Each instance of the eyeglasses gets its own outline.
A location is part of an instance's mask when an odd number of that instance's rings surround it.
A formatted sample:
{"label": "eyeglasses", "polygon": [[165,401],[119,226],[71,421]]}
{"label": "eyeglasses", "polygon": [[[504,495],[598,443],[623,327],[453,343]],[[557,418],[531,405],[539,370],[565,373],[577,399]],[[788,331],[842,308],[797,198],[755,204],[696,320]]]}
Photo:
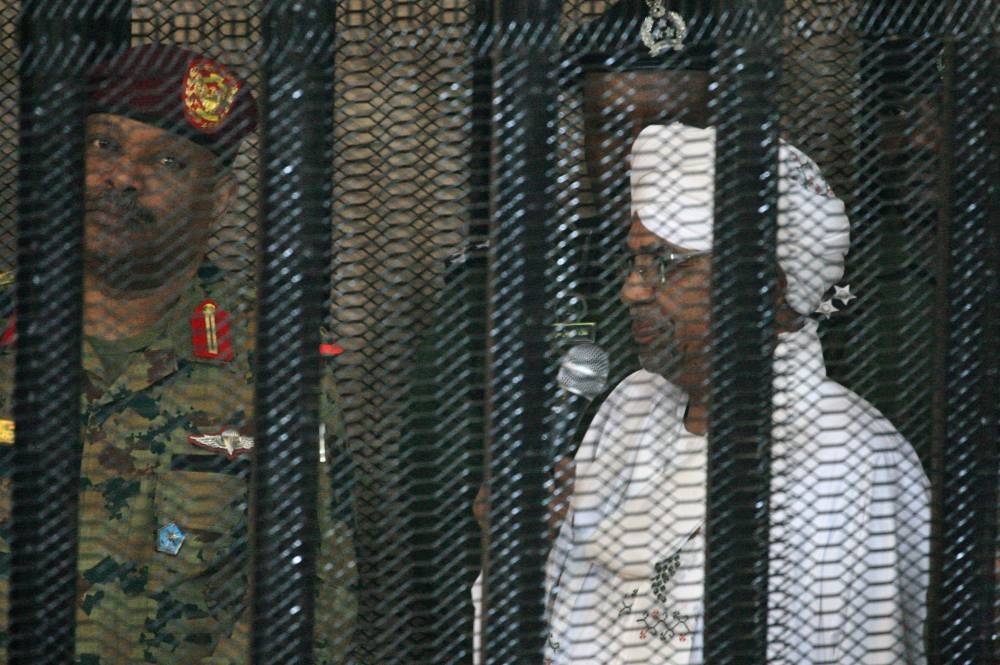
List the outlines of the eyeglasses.
{"label": "eyeglasses", "polygon": [[711,252],[704,251],[679,253],[664,249],[655,251],[630,254],[625,261],[623,279],[627,280],[633,275],[638,277],[640,285],[646,288],[655,289],[661,286],[674,275],[699,257],[706,256]]}

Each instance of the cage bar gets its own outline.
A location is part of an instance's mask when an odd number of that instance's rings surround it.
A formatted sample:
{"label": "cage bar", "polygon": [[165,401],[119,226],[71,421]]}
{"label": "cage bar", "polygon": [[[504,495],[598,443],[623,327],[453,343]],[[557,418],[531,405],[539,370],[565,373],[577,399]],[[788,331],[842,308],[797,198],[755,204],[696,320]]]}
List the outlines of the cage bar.
{"label": "cage bar", "polygon": [[546,360],[546,230],[553,217],[551,205],[554,182],[555,57],[557,46],[558,2],[526,0],[504,0],[497,4],[496,62],[494,72],[494,227],[491,232],[489,333],[491,353],[488,402],[491,451],[490,468],[490,518],[488,619],[485,626],[486,664],[540,663],[544,642],[543,611],[544,560],[546,555],[544,470],[548,459],[543,441],[547,388],[554,385],[554,376]]}
{"label": "cage bar", "polygon": [[20,160],[18,195],[17,356],[15,400],[16,438],[13,460],[9,663],[68,663],[73,660],[77,587],[77,542],[81,428],[80,418],[84,188],[84,134],[87,111],[85,69],[128,41],[128,3],[78,3],[72,17],[63,3],[27,1],[22,6],[20,29],[21,59]]}
{"label": "cage bar", "polygon": [[996,553],[998,420],[996,350],[988,335],[997,328],[990,318],[989,294],[996,294],[996,265],[990,263],[996,232],[995,182],[991,180],[998,155],[991,125],[997,105],[995,78],[995,49],[984,39],[975,38],[958,42],[945,50],[945,86],[954,100],[953,122],[946,129],[945,150],[954,164],[950,171],[952,193],[948,234],[948,347],[944,421],[945,439],[939,490],[941,554],[940,586],[934,613],[939,621],[936,661],[948,665],[984,665],[997,662],[998,656],[993,614],[996,591],[995,559]]}
{"label": "cage bar", "polygon": [[334,35],[334,4],[326,0],[293,3],[271,2],[265,8],[263,27],[262,227],[256,389],[258,447],[255,452],[253,497],[256,509],[254,528],[253,658],[255,663],[313,663],[315,572],[318,528],[315,521],[319,429],[320,333],[330,244]]}
{"label": "cage bar", "polygon": [[776,105],[778,51],[771,30],[775,16],[750,14],[748,34],[738,34],[724,21],[736,19],[736,14],[724,17],[715,75],[718,85],[712,122],[717,128],[715,225],[712,261],[712,343],[707,490],[705,614],[705,662],[713,665],[766,663],[767,592],[772,372],[771,355],[775,333],[773,295],[776,287],[777,171],[778,112]]}

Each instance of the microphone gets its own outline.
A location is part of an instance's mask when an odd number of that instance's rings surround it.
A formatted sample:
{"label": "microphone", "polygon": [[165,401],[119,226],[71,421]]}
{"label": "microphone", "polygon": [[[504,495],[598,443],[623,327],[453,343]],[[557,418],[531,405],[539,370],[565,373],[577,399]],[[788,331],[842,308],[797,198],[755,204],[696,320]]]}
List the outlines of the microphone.
{"label": "microphone", "polygon": [[587,340],[573,344],[565,353],[561,359],[557,379],[558,385],[570,393],[584,397],[589,402],[602,393],[606,386],[609,372],[609,357],[607,352],[592,341]]}
{"label": "microphone", "polygon": [[548,525],[552,538],[559,530],[568,510],[573,485],[574,472],[571,460],[575,457],[577,445],[576,434],[594,399],[603,392],[607,383],[609,371],[609,354],[595,342],[596,324],[592,322],[580,323],[555,323],[555,336],[565,350],[560,360],[557,378],[557,383],[564,392],[553,408],[550,434],[551,446],[550,472],[554,481],[552,495],[548,503]]}
{"label": "microphone", "polygon": [[[596,344],[596,322],[584,322],[588,317],[588,308],[586,296],[578,292],[569,292],[568,308],[576,308],[575,318],[579,323],[556,323],[554,327],[555,338],[565,347],[568,342],[568,347],[561,359],[557,379],[559,386],[569,393],[583,397],[586,401],[583,412],[593,400],[605,390],[609,373],[609,357],[607,351]],[[582,252],[582,271],[585,275],[590,262],[590,242],[593,228],[584,233],[585,242]]]}
{"label": "microphone", "polygon": [[553,327],[553,337],[556,344],[565,350],[560,360],[557,381],[559,386],[571,394],[584,397],[588,403],[605,390],[609,372],[609,357],[607,352],[596,344],[596,323],[585,321],[588,317],[586,301],[582,295],[573,293],[569,302],[569,306],[577,308],[574,318],[577,322],[567,322],[555,323]]}
{"label": "microphone", "polygon": [[[553,450],[552,461],[554,462],[562,457],[572,457],[575,453],[575,435],[593,400],[605,390],[609,373],[609,357],[607,352],[596,343],[596,324],[592,322],[565,322],[554,324],[554,338],[559,348],[564,350],[559,362],[557,383],[564,392],[563,397],[554,406],[551,436]],[[584,308],[574,319],[586,319],[586,312]],[[585,307],[581,298],[575,302]]]}

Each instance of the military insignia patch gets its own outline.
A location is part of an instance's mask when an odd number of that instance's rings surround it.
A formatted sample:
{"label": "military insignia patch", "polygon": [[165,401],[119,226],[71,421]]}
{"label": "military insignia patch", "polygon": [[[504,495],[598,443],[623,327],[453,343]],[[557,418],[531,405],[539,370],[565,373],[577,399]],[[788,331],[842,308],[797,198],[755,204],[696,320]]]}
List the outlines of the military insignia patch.
{"label": "military insignia patch", "polygon": [[16,341],[16,313],[9,318],[9,319],[2,333],[0,333],[0,348],[3,348],[14,345]]}
{"label": "military insignia patch", "polygon": [[230,318],[229,313],[219,308],[218,304],[212,300],[205,300],[196,307],[191,317],[192,347],[194,356],[201,358],[225,361],[231,361],[234,357],[230,334]]}
{"label": "military insignia patch", "polygon": [[325,328],[320,328],[321,341],[319,348],[319,352],[322,357],[333,357],[342,354],[345,349],[333,341],[329,333]]}
{"label": "military insignia patch", "polygon": [[184,80],[183,95],[185,117],[191,124],[202,131],[211,132],[218,128],[231,111],[237,94],[241,86],[241,82],[227,71],[221,64],[207,59],[195,59],[190,65]]}
{"label": "military insignia patch", "polygon": [[235,429],[227,429],[218,434],[210,435],[190,435],[187,440],[193,445],[216,452],[224,452],[231,461],[238,456],[253,449],[255,440],[251,437],[242,435]]}
{"label": "military insignia patch", "polygon": [[649,14],[642,23],[640,30],[640,38],[642,42],[649,50],[651,56],[656,57],[666,50],[678,51],[682,49],[684,40],[687,35],[687,27],[682,17],[676,12],[666,10],[662,0],[646,0]]}
{"label": "military insignia patch", "polygon": [[177,556],[187,535],[174,523],[172,522],[158,529],[157,538],[156,551],[164,553],[173,556]]}
{"label": "military insignia patch", "polygon": [[15,423],[13,420],[5,419],[0,419],[0,445],[13,445],[15,441]]}

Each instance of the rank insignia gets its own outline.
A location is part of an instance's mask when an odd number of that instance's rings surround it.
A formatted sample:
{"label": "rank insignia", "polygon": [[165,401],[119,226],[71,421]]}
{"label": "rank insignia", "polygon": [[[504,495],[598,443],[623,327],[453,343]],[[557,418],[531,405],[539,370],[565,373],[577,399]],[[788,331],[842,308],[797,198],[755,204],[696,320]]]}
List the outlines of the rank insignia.
{"label": "rank insignia", "polygon": [[201,358],[225,361],[231,361],[234,357],[230,334],[230,318],[229,313],[220,309],[214,300],[205,300],[196,307],[191,318],[192,346],[194,356]]}
{"label": "rank insignia", "polygon": [[164,553],[173,556],[177,556],[187,535],[174,523],[172,522],[158,529],[156,551]]}
{"label": "rank insignia", "polygon": [[321,342],[319,346],[319,352],[322,357],[333,357],[341,354],[344,352],[344,348],[333,341],[331,336],[325,328],[320,329]]}
{"label": "rank insignia", "polygon": [[184,80],[183,95],[185,117],[192,125],[201,130],[209,132],[214,131],[225,119],[232,109],[235,98],[241,86],[241,82],[233,76],[220,64],[208,59],[195,59],[190,65]]}
{"label": "rank insignia", "polygon": [[5,419],[0,419],[0,445],[13,445],[15,441],[15,423],[13,420]]}
{"label": "rank insignia", "polygon": [[242,435],[235,429],[227,429],[218,434],[210,435],[190,435],[187,440],[193,445],[217,452],[224,452],[231,461],[241,454],[253,450],[255,440],[251,437]]}
{"label": "rank insignia", "polygon": [[16,314],[13,314],[9,319],[2,333],[0,333],[0,348],[12,346],[16,343],[17,334],[16,333]]}

